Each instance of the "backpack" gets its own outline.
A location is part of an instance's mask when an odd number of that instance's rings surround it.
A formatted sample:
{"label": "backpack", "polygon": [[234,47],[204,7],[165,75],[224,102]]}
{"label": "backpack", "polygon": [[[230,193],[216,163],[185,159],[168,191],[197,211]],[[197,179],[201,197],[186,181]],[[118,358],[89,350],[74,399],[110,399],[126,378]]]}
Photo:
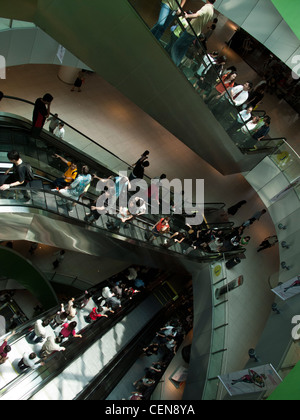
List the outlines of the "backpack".
{"label": "backpack", "polygon": [[24,162],[20,165],[24,165],[26,168],[26,181],[30,182],[30,181],[34,180],[34,175],[31,165],[28,163]]}

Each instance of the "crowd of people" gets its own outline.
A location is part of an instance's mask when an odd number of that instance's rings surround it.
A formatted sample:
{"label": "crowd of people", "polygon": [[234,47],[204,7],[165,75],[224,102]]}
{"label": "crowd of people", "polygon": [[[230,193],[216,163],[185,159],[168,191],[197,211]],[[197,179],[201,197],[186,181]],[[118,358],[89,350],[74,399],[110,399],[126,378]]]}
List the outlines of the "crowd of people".
{"label": "crowd of people", "polygon": [[[53,193],[58,194],[58,205],[66,205],[69,211],[73,210],[77,200],[85,194],[91,183],[93,178],[108,183],[100,193],[103,203],[99,206],[98,200],[91,201],[90,212],[85,217],[85,221],[90,224],[94,223],[104,214],[110,215],[111,204],[115,205],[117,201],[125,191],[124,185],[129,188],[133,178],[144,176],[144,168],[149,166],[149,151],[145,151],[137,161],[131,167],[131,175],[125,176],[109,177],[105,179],[90,174],[87,165],[82,166],[82,173],[78,176],[78,169],[76,164],[57,154],[53,155],[64,163],[67,169],[63,176],[52,181]],[[144,238],[148,243],[152,243],[159,237],[163,237],[164,242],[160,244],[163,248],[168,249],[178,243],[186,256],[193,250],[201,251],[200,255],[208,253],[222,253],[234,250],[247,244],[250,239],[249,235],[243,236],[244,229],[256,220],[254,216],[240,226],[229,229],[208,228],[205,222],[197,226],[186,224],[183,229],[178,229],[171,208],[169,216],[162,216],[150,229],[145,231]],[[107,229],[118,233],[121,227],[128,228],[128,222],[131,222],[148,211],[149,202],[140,197],[135,197],[134,200],[129,200],[128,206],[120,206],[116,215],[107,222]],[[8,158],[13,164],[13,175],[5,174],[0,181],[0,190],[5,190],[13,186],[25,185],[29,182],[28,167],[22,160],[17,150],[7,153]],[[149,185],[148,199],[155,194],[155,199],[160,201],[159,190],[154,184],[154,192]],[[59,264],[58,257],[63,258],[65,251],[62,250],[53,264],[55,269]],[[111,180],[115,181],[112,188],[108,185]],[[140,172],[134,176],[134,171],[137,167]],[[166,174],[162,174],[159,178],[163,179]],[[70,201],[66,198],[73,198],[74,201]],[[25,201],[31,198],[26,197]]]}
{"label": "crowd of people", "polygon": [[164,373],[185,338],[187,333],[192,329],[193,323],[193,296],[188,294],[183,296],[179,306],[176,310],[176,314],[158,330],[150,343],[142,349],[142,356],[156,358],[149,366],[146,366],[144,375],[133,383],[135,390],[131,392],[129,400],[148,400]]}
{"label": "crowd of people", "polygon": [[[177,0],[163,0],[158,21],[151,30],[156,38],[160,39],[165,31],[169,27],[176,17],[182,21],[176,25],[177,39],[167,48],[170,52],[172,58],[179,66],[188,48],[192,48],[203,56],[195,75],[197,80],[194,85],[200,92],[205,101],[237,145],[242,148],[250,148],[267,136],[270,130],[271,117],[265,116],[260,118],[252,114],[253,110],[261,103],[267,84],[262,81],[253,88],[252,82],[248,81],[236,85],[238,71],[234,66],[226,67],[226,57],[214,51],[210,54],[199,48],[199,42],[203,37],[207,40],[214,30],[218,20],[214,16],[214,0],[207,0],[205,5],[195,13],[183,11],[186,1],[182,0],[179,8]],[[62,175],[52,181],[52,192],[57,194],[57,204],[72,212],[77,202],[88,192],[93,180],[105,180],[90,172],[88,165],[82,165],[81,169],[75,162],[65,158],[56,152],[53,157],[58,159],[66,165],[66,170]],[[169,217],[161,217],[145,235],[145,239],[149,242],[154,242],[157,237],[171,233],[171,238],[165,244],[166,249],[178,242],[195,248],[200,247],[205,252],[229,250],[228,241],[228,232],[212,232],[210,238],[202,236],[208,234],[203,227],[193,227],[193,233],[172,231],[170,224],[173,215]],[[85,221],[90,224],[95,224],[103,213],[110,214],[110,209],[129,187],[135,179],[144,179],[145,171],[150,165],[149,160],[149,153],[147,149],[130,168],[128,176],[111,176],[106,179],[114,181],[114,190],[105,185],[100,194],[103,198],[101,206],[96,199],[90,205],[90,212],[85,217]],[[159,191],[153,184],[148,190],[148,201],[141,197],[137,197],[134,202],[130,202],[126,205],[118,206],[116,217],[111,217],[107,223],[107,229],[118,233],[121,227],[126,228],[135,218],[144,214],[149,210],[149,200],[154,197],[160,204]],[[59,120],[57,113],[50,117],[50,107],[53,101],[53,96],[47,92],[43,97],[36,99],[32,121],[32,135],[37,137],[46,122],[49,121],[49,131],[63,130],[63,126]],[[9,161],[13,163],[13,176],[7,177],[8,170],[0,181],[0,191],[18,185],[25,186],[29,181],[29,175],[18,152],[14,151],[15,157],[8,156]],[[233,122],[230,113],[233,105],[238,112],[236,118]],[[25,202],[31,198],[25,192],[24,196]],[[85,76],[79,74],[76,83]],[[166,175],[162,174],[158,177],[161,181]],[[251,135],[249,144],[249,132]]]}
{"label": "crowd of people", "polygon": [[[216,28],[218,18],[214,17],[214,6],[215,0],[206,0],[206,4],[195,13],[183,10],[186,1],[162,0],[160,13],[157,22],[150,31],[159,40],[170,25],[177,21],[171,28],[171,37],[165,48],[177,66],[185,66],[188,62],[198,62],[198,67],[195,71],[193,76],[188,78],[193,82],[194,89],[199,92],[205,102],[221,124],[233,139],[236,145],[243,149],[258,148],[258,142],[266,138],[270,130],[271,117],[267,115],[263,117],[256,117],[252,113],[261,104],[265,94],[270,90],[270,79],[269,74],[254,87],[252,81],[247,81],[237,84],[238,72],[236,66],[226,66],[227,57],[217,51],[208,52],[206,42]],[[232,121],[232,112],[234,108],[235,121]]]}
{"label": "crowd of people", "polygon": [[[132,266],[127,269],[113,276],[105,283],[84,292],[84,295],[77,298],[72,297],[65,303],[61,303],[58,311],[50,315],[45,318],[37,319],[26,337],[27,342],[32,346],[32,351],[26,350],[17,364],[21,372],[27,369],[36,369],[44,364],[49,356],[56,352],[59,352],[67,350],[62,344],[71,337],[81,339],[83,333],[77,331],[79,320],[80,312],[84,310],[90,301],[89,310],[85,310],[86,314],[82,316],[86,325],[91,324],[103,317],[106,318],[121,311],[122,307],[129,302],[139,293],[146,289],[156,276],[160,273],[159,270],[151,269],[148,267],[136,266]],[[12,348],[8,343],[15,334],[15,329],[8,335],[0,347],[0,365],[6,363]]]}

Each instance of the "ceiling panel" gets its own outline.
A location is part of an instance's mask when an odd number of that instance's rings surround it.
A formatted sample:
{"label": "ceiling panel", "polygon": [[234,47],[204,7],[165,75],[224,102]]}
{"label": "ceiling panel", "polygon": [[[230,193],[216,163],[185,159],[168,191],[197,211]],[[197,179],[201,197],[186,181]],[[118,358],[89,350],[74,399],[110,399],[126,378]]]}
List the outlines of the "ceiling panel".
{"label": "ceiling panel", "polygon": [[270,1],[260,0],[244,22],[242,28],[251,34],[259,41],[263,43],[267,40],[270,35],[277,27],[281,23],[282,19],[277,10],[274,6]]}
{"label": "ceiling panel", "polygon": [[281,60],[285,62],[290,58],[300,46],[300,42],[296,36],[285,21],[282,21],[276,28],[265,42],[265,46],[272,51],[275,55],[280,56]]}
{"label": "ceiling panel", "polygon": [[218,6],[216,3],[216,9],[218,10],[227,17],[228,17],[240,26],[242,25],[249,15],[259,2],[259,0],[249,0],[245,1],[237,0],[222,0]]}

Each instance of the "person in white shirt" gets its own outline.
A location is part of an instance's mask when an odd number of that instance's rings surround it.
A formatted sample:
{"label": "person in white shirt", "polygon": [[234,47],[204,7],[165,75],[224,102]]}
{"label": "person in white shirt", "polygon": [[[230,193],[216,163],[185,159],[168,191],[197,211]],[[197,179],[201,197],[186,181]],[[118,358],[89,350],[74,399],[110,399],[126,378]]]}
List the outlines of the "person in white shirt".
{"label": "person in white shirt", "polygon": [[[242,126],[240,130],[236,132],[234,136],[234,140],[239,147],[251,147],[253,140],[251,135],[254,131],[259,121],[259,117],[255,115],[252,119]],[[249,142],[250,139],[250,144]]]}
{"label": "person in white shirt", "polygon": [[29,334],[29,339],[32,340],[34,340],[35,343],[39,343],[43,341],[46,338],[47,334],[46,328],[49,324],[49,321],[47,320],[42,320],[40,319],[36,321],[34,325],[34,329],[30,335]]}
{"label": "person in white shirt", "polygon": [[64,140],[65,132],[64,125],[61,121],[58,126],[58,127],[55,128],[53,134],[60,139]]}
{"label": "person in white shirt", "polygon": [[253,108],[252,106],[248,106],[245,110],[240,111],[237,115],[237,122],[241,123],[239,124],[244,124],[252,118],[252,114]]}
{"label": "person in white shirt", "polygon": [[24,370],[28,368],[32,369],[36,369],[40,366],[45,364],[44,363],[37,359],[37,355],[34,352],[30,353],[25,352],[23,355],[22,359],[19,361],[18,366],[21,370]]}
{"label": "person in white shirt", "polygon": [[134,216],[138,216],[146,213],[147,209],[147,207],[146,203],[144,199],[139,197],[134,197],[129,200],[129,209],[130,213],[134,215]]}
{"label": "person in white shirt", "polygon": [[252,132],[253,132],[257,125],[259,121],[259,117],[258,116],[254,116],[248,123],[244,124],[241,128],[241,132],[244,134],[248,134]]}
{"label": "person in white shirt", "polygon": [[62,342],[62,338],[60,337],[48,336],[50,337],[47,337],[46,341],[43,345],[41,350],[41,354],[40,356],[44,358],[45,357],[49,356],[51,353],[56,352],[64,351],[66,350],[65,347],[61,347],[60,344]]}
{"label": "person in white shirt", "polygon": [[251,118],[252,120],[252,114],[253,108],[252,106],[248,106],[247,109],[240,111],[237,115],[237,119],[233,122],[231,126],[226,129],[227,133],[230,135],[234,134],[237,130],[241,128],[241,126],[248,122]]}
{"label": "person in white shirt", "polygon": [[233,105],[237,107],[242,105],[243,103],[247,101],[249,94],[249,90],[252,89],[252,85],[253,86],[251,82],[246,82],[242,85],[239,85],[232,88],[230,92],[230,97],[226,96],[225,96],[228,101],[229,102]]}
{"label": "person in white shirt", "polygon": [[111,290],[109,290],[111,289],[107,286],[103,288],[102,291],[102,297],[105,299],[107,299],[115,295],[114,294]]}
{"label": "person in white shirt", "polygon": [[73,319],[76,315],[77,313],[76,309],[76,305],[74,304],[75,298],[71,298],[68,302],[68,306],[66,311],[68,314],[68,320],[69,320]]}
{"label": "person in white shirt", "polygon": [[216,63],[217,58],[219,54],[218,51],[214,51],[210,54],[205,54],[202,60],[202,63],[196,73],[197,73],[198,76],[204,76],[207,72],[211,66],[212,64]]}
{"label": "person in white shirt", "polygon": [[248,92],[252,89],[253,83],[248,81],[242,85],[238,85],[233,87],[229,92],[222,96],[215,106],[211,108],[211,110],[218,120],[221,125],[226,129],[231,118],[229,115],[233,109],[233,107],[237,107],[241,106],[245,101],[246,103],[248,96]]}
{"label": "person in white shirt", "polygon": [[128,274],[126,274],[127,279],[130,280],[134,280],[136,279],[138,274],[136,269],[134,267],[130,267],[129,269],[128,267]]}

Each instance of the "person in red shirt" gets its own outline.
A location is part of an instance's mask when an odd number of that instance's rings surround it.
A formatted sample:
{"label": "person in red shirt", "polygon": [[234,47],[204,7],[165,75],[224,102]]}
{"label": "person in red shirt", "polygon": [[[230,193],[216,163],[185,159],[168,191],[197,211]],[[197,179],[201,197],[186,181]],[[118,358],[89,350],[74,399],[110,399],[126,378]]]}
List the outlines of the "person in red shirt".
{"label": "person in red shirt", "polygon": [[32,126],[31,133],[33,137],[38,137],[40,134],[41,130],[42,130],[46,120],[46,118],[48,118],[50,114],[50,105],[53,99],[53,98],[52,94],[47,93],[42,97],[44,98],[38,98],[35,102],[32,119]]}
{"label": "person in red shirt", "polygon": [[222,77],[221,81],[217,84],[216,85],[207,98],[205,102],[208,104],[209,103],[219,99],[225,94],[227,89],[228,90],[235,86],[235,80],[237,76],[237,72],[231,72],[222,76]]}
{"label": "person in red shirt", "polygon": [[11,334],[8,336],[0,347],[0,364],[3,364],[8,358],[7,354],[11,351],[11,347],[8,345],[8,341],[15,333],[15,331],[13,331],[12,334]]}
{"label": "person in red shirt", "polygon": [[100,307],[98,309],[95,307],[94,307],[88,316],[84,317],[86,322],[89,323],[90,323],[97,320],[98,318],[103,317],[108,317],[108,315],[101,313],[103,309],[104,308]]}
{"label": "person in red shirt", "polygon": [[164,218],[161,218],[154,226],[152,229],[152,234],[149,240],[151,243],[154,239],[162,234],[169,232],[170,228],[169,222],[170,220],[169,216]]}

